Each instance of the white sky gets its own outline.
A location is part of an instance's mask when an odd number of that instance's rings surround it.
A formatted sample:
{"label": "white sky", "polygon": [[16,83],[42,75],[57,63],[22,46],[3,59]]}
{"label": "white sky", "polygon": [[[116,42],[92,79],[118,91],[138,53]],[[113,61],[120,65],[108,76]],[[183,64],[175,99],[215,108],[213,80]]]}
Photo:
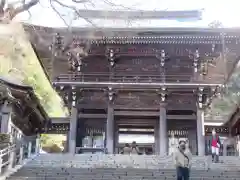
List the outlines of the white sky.
{"label": "white sky", "polygon": [[148,135],[132,134],[119,134],[119,143],[127,143],[131,144],[134,140],[135,141],[138,143],[154,143],[155,139],[154,141],[154,135]]}
{"label": "white sky", "polygon": [[[171,20],[148,20],[136,22],[132,22],[131,27],[140,27],[138,26],[147,27],[207,27],[209,23],[214,20],[218,20],[222,22],[225,27],[240,27],[240,22],[237,17],[240,17],[240,13],[239,9],[240,1],[234,0],[170,0],[104,0],[92,0],[95,6],[89,5],[78,5],[77,9],[86,9],[84,8],[93,9],[123,9],[121,6],[113,7],[103,2],[113,2],[133,9],[140,10],[189,10],[204,9],[203,15],[203,19],[199,21],[190,22],[190,21],[183,22]],[[66,25],[63,22],[59,17],[52,9],[49,3],[49,0],[40,0],[40,4],[32,8],[31,11],[32,16],[29,21],[29,15],[27,12],[23,13],[17,17],[17,20],[21,20],[29,22],[37,25],[41,25],[53,27],[62,27]],[[124,27],[127,23],[120,20],[94,20],[95,24],[99,26],[108,27]],[[65,14],[64,18],[69,22],[70,22],[72,14],[68,9],[58,6],[55,2],[54,7],[61,13]],[[92,26],[84,21],[85,20],[77,19],[72,22],[72,26]],[[62,2],[69,5],[74,5],[71,0],[59,0]]]}

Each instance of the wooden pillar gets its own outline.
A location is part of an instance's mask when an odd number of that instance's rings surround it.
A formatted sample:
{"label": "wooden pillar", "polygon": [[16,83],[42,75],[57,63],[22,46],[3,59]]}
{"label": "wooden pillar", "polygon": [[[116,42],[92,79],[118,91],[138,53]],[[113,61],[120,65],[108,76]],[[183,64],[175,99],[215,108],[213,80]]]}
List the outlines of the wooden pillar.
{"label": "wooden pillar", "polygon": [[154,144],[155,150],[154,148],[155,154],[159,154],[159,149],[160,147],[159,142],[160,144],[159,135],[159,124],[157,121],[154,127],[154,137],[155,141]]}
{"label": "wooden pillar", "polygon": [[68,131],[66,134],[66,140],[64,148],[64,152],[67,153],[65,152],[69,152],[69,136],[70,132]]}
{"label": "wooden pillar", "polygon": [[114,152],[114,110],[111,103],[109,103],[107,113],[106,131],[106,145],[107,151],[109,154],[113,154]]}
{"label": "wooden pillar", "polygon": [[197,140],[196,136],[197,138],[196,133],[196,129],[190,129],[188,132],[188,136],[189,146],[191,146],[191,152],[193,155],[197,155]]}
{"label": "wooden pillar", "polygon": [[117,125],[113,126],[115,127],[115,131],[113,132],[115,132],[115,136],[114,147],[114,153],[118,153],[119,151],[118,147],[119,149],[119,129]]}
{"label": "wooden pillar", "polygon": [[204,110],[202,108],[198,108],[197,111],[197,134],[198,150],[198,155],[200,156],[204,156],[205,154],[205,136],[204,121]]}
{"label": "wooden pillar", "polygon": [[77,126],[78,112],[76,107],[72,106],[71,113],[70,126],[69,139],[68,143],[69,141],[68,149],[69,147],[69,153],[71,154],[75,154],[76,148],[76,136]]}
{"label": "wooden pillar", "polygon": [[160,107],[159,124],[159,147],[160,155],[163,156],[167,155],[167,126],[166,113],[166,109],[165,104],[161,104]]}

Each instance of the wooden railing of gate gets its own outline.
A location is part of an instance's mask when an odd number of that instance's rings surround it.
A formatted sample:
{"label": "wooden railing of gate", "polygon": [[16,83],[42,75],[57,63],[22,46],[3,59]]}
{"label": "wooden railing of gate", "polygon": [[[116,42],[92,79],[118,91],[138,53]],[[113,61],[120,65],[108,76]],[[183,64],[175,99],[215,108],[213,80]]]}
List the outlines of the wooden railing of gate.
{"label": "wooden railing of gate", "polygon": [[112,75],[105,73],[77,73],[75,74],[61,74],[61,75],[57,77],[56,81],[71,81],[90,82],[161,82],[165,81],[172,82],[190,82],[191,78],[191,76],[187,75],[146,75],[125,74],[127,73],[121,74],[116,74]]}

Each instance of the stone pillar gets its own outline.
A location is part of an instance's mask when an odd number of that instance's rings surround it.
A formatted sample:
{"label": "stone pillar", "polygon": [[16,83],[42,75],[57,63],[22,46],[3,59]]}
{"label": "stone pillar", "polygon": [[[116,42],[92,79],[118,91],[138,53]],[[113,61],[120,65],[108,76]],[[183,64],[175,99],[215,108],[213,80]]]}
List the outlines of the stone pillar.
{"label": "stone pillar", "polygon": [[12,109],[10,105],[7,104],[7,102],[6,100],[2,108],[1,117],[2,115],[1,124],[1,133],[10,133],[11,131],[11,113]]}
{"label": "stone pillar", "polygon": [[166,113],[166,109],[165,104],[161,104],[160,107],[159,124],[159,151],[161,156],[163,156],[167,155],[167,126]]}
{"label": "stone pillar", "polygon": [[154,127],[154,140],[155,138],[154,142],[155,140],[154,145],[155,148],[154,151],[155,154],[159,154],[159,147],[160,149],[159,141],[160,143],[159,136],[159,126],[157,121]]}
{"label": "stone pillar", "polygon": [[14,167],[16,164],[16,154],[15,156],[16,150],[13,150],[9,152],[9,157],[8,161],[9,159],[8,169],[10,169],[14,168]]}
{"label": "stone pillar", "polygon": [[204,156],[205,154],[205,136],[204,121],[204,110],[202,108],[198,108],[197,111],[197,133],[198,155],[200,156]]}
{"label": "stone pillar", "polygon": [[24,156],[24,148],[22,144],[21,144],[20,148],[19,157],[19,164],[23,164]]}
{"label": "stone pillar", "polygon": [[32,144],[31,139],[28,143],[28,158],[32,157],[31,156],[32,150]]}
{"label": "stone pillar", "polygon": [[36,140],[35,150],[35,154],[39,154],[40,150],[40,135],[37,135]]}
{"label": "stone pillar", "polygon": [[76,141],[77,125],[78,113],[77,108],[73,106],[71,110],[70,128],[69,137],[69,144],[68,146],[70,155],[71,154],[75,154],[76,148]]}
{"label": "stone pillar", "polygon": [[114,152],[114,110],[111,104],[109,102],[107,113],[106,131],[106,145],[107,151],[109,154],[113,154]]}

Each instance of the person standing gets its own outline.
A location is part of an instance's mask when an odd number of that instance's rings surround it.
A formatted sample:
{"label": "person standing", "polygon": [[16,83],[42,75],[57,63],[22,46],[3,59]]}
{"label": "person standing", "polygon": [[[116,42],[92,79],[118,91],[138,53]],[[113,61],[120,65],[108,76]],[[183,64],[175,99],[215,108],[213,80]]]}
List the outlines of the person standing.
{"label": "person standing", "polygon": [[189,180],[190,170],[191,161],[192,155],[189,148],[186,147],[186,142],[184,141],[180,141],[179,144],[179,146],[174,155],[174,162],[176,167],[177,175],[177,180]]}
{"label": "person standing", "polygon": [[140,154],[139,147],[138,149],[137,145],[135,141],[132,142],[132,148],[131,146],[132,149],[131,154],[139,155]]}
{"label": "person standing", "polygon": [[126,143],[123,149],[122,154],[129,155],[131,154],[132,150],[129,144],[127,143]]}
{"label": "person standing", "polygon": [[212,132],[211,146],[212,156],[212,162],[216,162],[215,163],[219,162],[219,155],[220,143],[220,139],[218,135],[216,133],[215,129],[213,129]]}
{"label": "person standing", "polygon": [[174,132],[171,132],[171,138],[169,140],[169,148],[170,146],[169,150],[169,154],[170,156],[174,155],[175,152],[178,146],[178,142],[176,141],[178,141],[175,137]]}
{"label": "person standing", "polygon": [[237,155],[240,156],[240,136],[238,135],[236,139],[236,146],[237,148],[236,147],[237,151]]}

